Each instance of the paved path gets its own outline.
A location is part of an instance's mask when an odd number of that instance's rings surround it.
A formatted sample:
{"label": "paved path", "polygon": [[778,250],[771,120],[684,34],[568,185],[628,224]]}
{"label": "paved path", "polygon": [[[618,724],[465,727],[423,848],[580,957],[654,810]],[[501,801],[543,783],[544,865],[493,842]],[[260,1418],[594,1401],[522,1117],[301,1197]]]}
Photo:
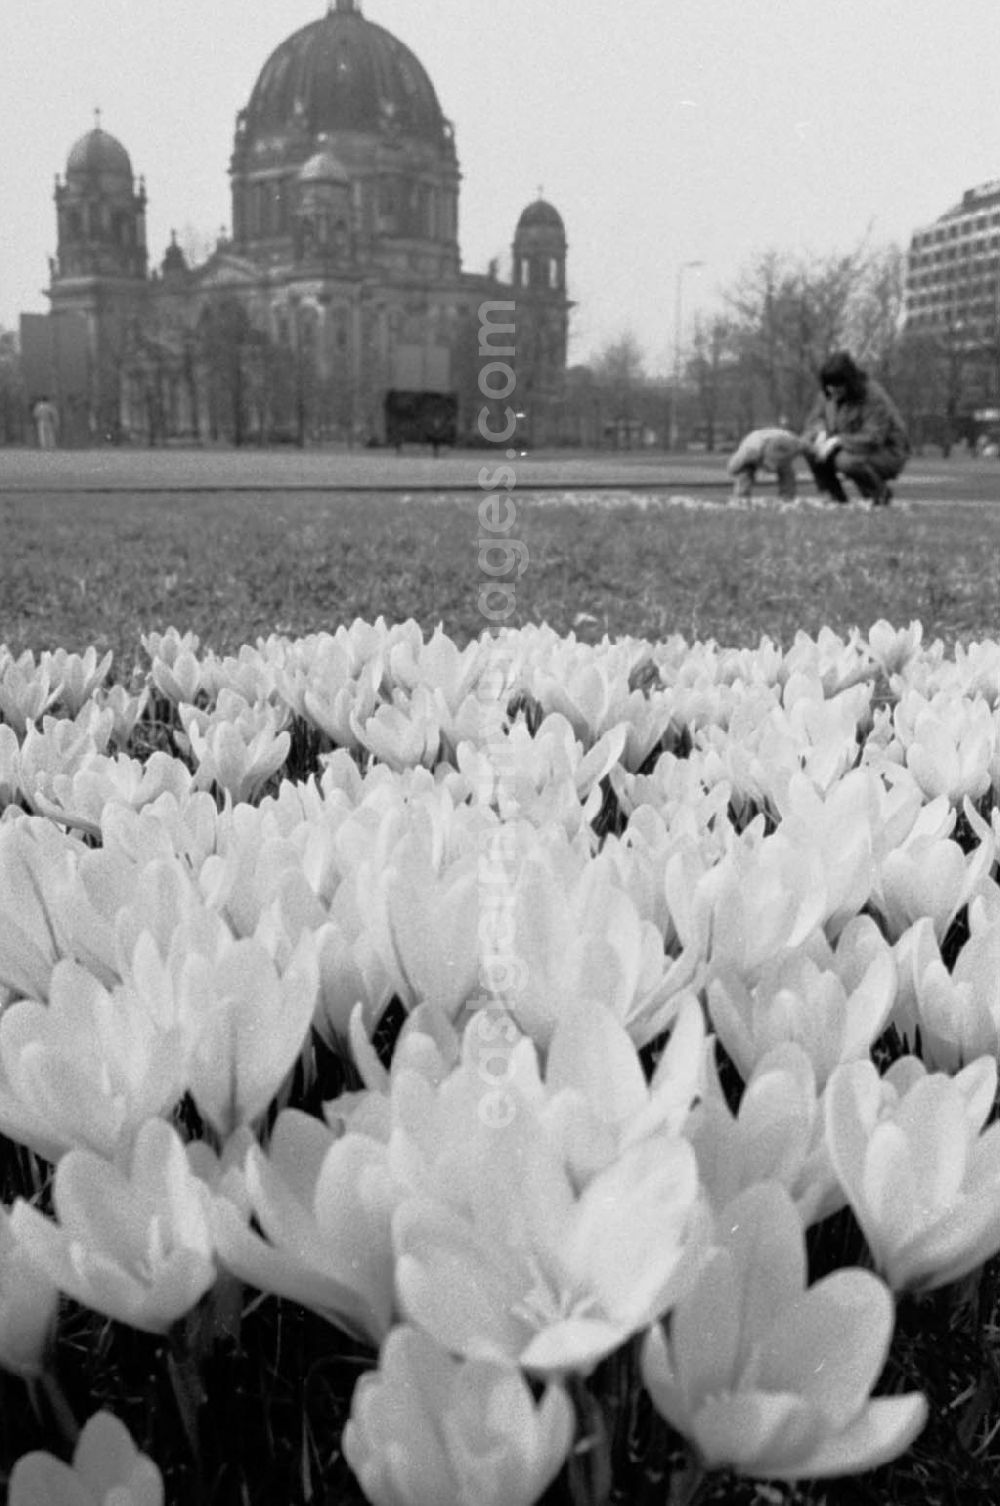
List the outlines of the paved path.
{"label": "paved path", "polygon": [[[478,491],[501,464],[514,467],[516,489],[525,492],[630,490],[636,492],[725,496],[729,486],[724,456],[554,452],[507,458],[507,452],[499,446],[494,450],[457,451],[435,459],[421,452],[309,450],[236,451],[217,449],[35,451],[30,449],[0,449],[0,495],[89,493],[93,494],[182,492],[359,491],[410,494]],[[1000,503],[1000,461],[962,459],[947,460],[916,458],[895,488],[900,501]],[[773,494],[773,483],[758,488],[764,496]]]}
{"label": "paved path", "polygon": [[52,452],[0,449],[0,491],[123,491],[276,490],[479,491],[483,471],[488,479],[501,464],[513,466],[517,487],[592,487],[610,484],[635,488],[724,483],[724,460],[714,457],[690,461],[666,458],[556,455],[506,458],[504,449],[460,451],[434,459],[427,454],[361,451],[95,450]]}

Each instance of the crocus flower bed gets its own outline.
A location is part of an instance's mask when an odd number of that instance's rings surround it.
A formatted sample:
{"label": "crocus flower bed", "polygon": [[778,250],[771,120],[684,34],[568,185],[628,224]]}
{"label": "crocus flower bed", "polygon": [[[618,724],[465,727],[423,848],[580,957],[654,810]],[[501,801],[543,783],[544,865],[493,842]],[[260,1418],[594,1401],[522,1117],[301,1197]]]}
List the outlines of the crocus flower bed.
{"label": "crocus flower bed", "polygon": [[1000,642],[925,646],[919,624],[737,649],[678,639],[583,643],[541,627],[497,632],[467,644],[379,619],[296,640],[276,635],[222,658],[173,629],[143,638],[143,668],[129,685],[110,684],[110,655],[0,652],[0,1447],[11,1506],[63,1501],[372,1502],[376,1506],[744,1500],[908,1500],[963,1457],[968,1484],[997,1429],[994,1260],[1000,1248],[1000,1134],[995,1111],[1000,1040]]}

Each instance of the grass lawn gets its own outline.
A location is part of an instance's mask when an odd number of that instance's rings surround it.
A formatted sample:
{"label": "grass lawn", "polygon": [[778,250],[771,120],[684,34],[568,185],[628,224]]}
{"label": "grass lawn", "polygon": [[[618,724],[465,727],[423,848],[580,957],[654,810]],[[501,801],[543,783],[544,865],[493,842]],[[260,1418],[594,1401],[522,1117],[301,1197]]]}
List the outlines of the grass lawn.
{"label": "grass lawn", "polygon": [[[275,629],[294,636],[361,617],[416,618],[428,630],[439,621],[461,642],[480,632],[477,508],[483,494],[427,496],[271,492],[0,496],[0,640],[13,649],[113,647],[118,677],[127,677],[141,631],[171,625],[199,632],[205,645],[224,653]],[[530,563],[518,583],[511,626],[542,621],[585,638],[629,634],[657,639],[672,633],[750,644],[765,633],[787,644],[797,630],[866,628],[881,616],[900,626],[919,616],[928,636],[953,641],[994,635],[1000,627],[1000,507],[958,502],[913,504],[907,511],[735,511],[716,505],[688,511],[655,496],[646,508],[597,497],[573,505],[562,493],[513,493],[517,517],[511,535],[526,544]]]}
{"label": "grass lawn", "polygon": [[[60,475],[45,489],[0,491],[0,643],[13,650],[113,648],[116,679],[128,680],[143,631],[173,626],[200,634],[203,645],[223,654],[274,630],[294,637],[363,618],[417,619],[427,632],[440,622],[459,643],[481,633],[478,507],[484,494],[299,491],[269,476],[253,491],[70,490]],[[689,508],[642,489],[646,476],[637,466],[631,495],[531,491],[539,467],[511,494],[517,514],[510,536],[526,545],[528,557],[508,626],[543,622],[587,640],[626,635],[662,639],[672,634],[752,646],[765,634],[787,645],[798,631],[866,629],[881,617],[900,627],[919,617],[927,639],[968,640],[1000,636],[1000,506],[985,501],[933,501],[926,484],[919,500],[880,512],[828,509],[737,511],[716,504]],[[338,1437],[359,1360],[350,1344],[330,1346],[330,1330],[293,1307],[263,1306],[248,1319],[249,1348],[269,1373],[294,1376],[294,1389],[267,1391],[251,1362],[230,1356],[206,1377],[213,1400],[217,1453],[203,1462],[214,1502],[247,1501],[225,1444],[235,1433],[247,1440],[244,1465],[262,1500],[279,1499],[290,1457],[308,1462],[317,1439]],[[882,1476],[834,1485],[818,1494],[723,1484],[703,1500],[741,1506],[787,1501],[811,1506],[988,1500],[996,1462],[987,1439],[974,1460],[951,1420],[955,1394],[979,1383],[981,1357],[950,1310],[940,1303],[913,1315],[900,1352],[913,1362],[906,1384],[935,1382],[935,1429],[893,1476],[889,1495]],[[136,1334],[121,1340],[116,1357],[118,1389],[134,1409],[171,1410],[176,1383],[162,1342]],[[71,1370],[80,1389],[69,1398],[79,1416],[115,1400],[89,1324],[82,1322]],[[8,1461],[34,1440],[19,1383],[0,1373],[0,1459]],[[340,1465],[314,1499],[335,1506],[360,1506],[361,1497]],[[993,1375],[983,1390],[994,1408],[1000,1385]]]}

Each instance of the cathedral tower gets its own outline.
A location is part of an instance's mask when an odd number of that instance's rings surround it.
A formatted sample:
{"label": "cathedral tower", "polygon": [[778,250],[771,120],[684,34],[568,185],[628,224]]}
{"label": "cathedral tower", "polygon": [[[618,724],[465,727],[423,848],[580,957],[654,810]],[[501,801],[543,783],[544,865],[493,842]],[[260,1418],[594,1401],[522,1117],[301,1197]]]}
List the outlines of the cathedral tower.
{"label": "cathedral tower", "polygon": [[120,416],[120,377],[130,320],[139,309],[147,291],[146,194],[142,181],[136,189],[129,153],[118,139],[102,128],[98,111],[95,125],[74,144],[68,155],[63,181],[56,179],[57,251],[51,262],[50,302],[56,366],[60,369],[63,407],[80,411],[64,413],[66,433],[85,427],[92,439],[117,432]]}
{"label": "cathedral tower", "polygon": [[143,282],[147,267],[145,215],[146,196],[143,184],[136,192],[130,158],[124,146],[98,123],[75,143],[69,153],[63,182],[57,180],[54,194],[57,211],[57,255],[53,273],[53,292],[65,300],[75,293],[82,296],[98,282]]}
{"label": "cathedral tower", "polygon": [[566,281],[567,243],[563,219],[555,207],[541,196],[523,210],[516,227],[512,247],[512,279],[515,304],[516,348],[519,400],[526,413],[526,435],[532,443],[551,442],[558,436],[560,407],[563,401],[567,355],[569,311],[572,305],[567,296]]}

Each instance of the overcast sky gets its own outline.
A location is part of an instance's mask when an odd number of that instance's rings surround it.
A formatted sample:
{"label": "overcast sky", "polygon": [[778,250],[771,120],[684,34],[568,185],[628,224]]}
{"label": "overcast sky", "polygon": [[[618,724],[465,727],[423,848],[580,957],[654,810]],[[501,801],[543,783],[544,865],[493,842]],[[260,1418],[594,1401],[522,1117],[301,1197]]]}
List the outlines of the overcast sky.
{"label": "overcast sky", "polygon": [[[364,14],[408,43],[431,75],[445,113],[454,121],[462,176],[460,235],[465,269],[482,271],[494,255],[506,266],[515,219],[540,188],[564,215],[569,241],[568,275],[574,310],[571,360],[582,360],[627,329],[636,333],[653,369],[671,362],[678,265],[700,259],[706,266],[684,273],[684,328],[763,249],[823,252],[908,239],[913,229],[938,217],[973,184],[1000,177],[1000,2],[994,0],[599,0],[361,0]],[[228,169],[235,120],[268,56],[287,35],[323,13],[326,0],[0,0],[0,325],[11,326],[21,310],[42,310],[56,228],[51,188],[73,142],[92,125],[95,106],[147,181],[149,252],[157,265],[171,234],[212,238],[230,217]]]}

